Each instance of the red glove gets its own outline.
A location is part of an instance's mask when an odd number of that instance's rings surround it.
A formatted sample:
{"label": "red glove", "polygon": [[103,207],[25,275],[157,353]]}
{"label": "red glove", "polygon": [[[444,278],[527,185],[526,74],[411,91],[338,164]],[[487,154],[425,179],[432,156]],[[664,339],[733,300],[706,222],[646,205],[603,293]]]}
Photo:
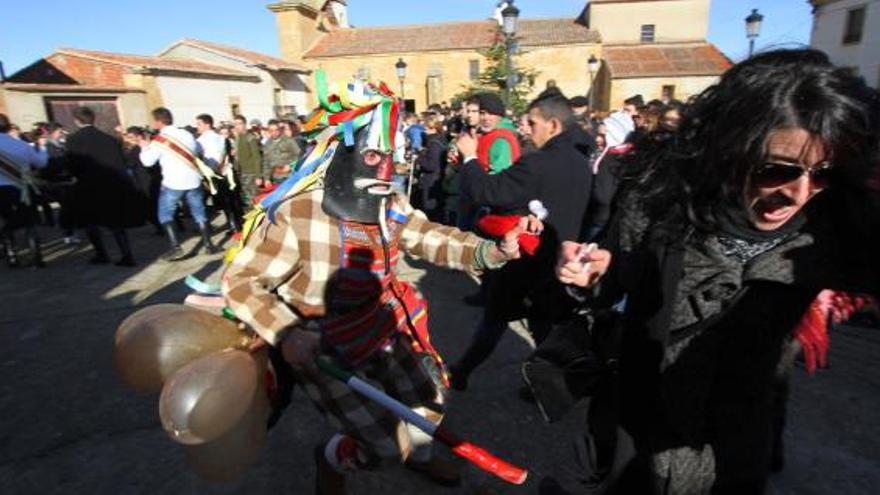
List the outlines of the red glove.
{"label": "red glove", "polygon": [[824,291],[810,305],[795,331],[795,336],[802,348],[806,369],[809,374],[815,373],[817,367],[827,368],[827,354],[829,346],[828,329],[828,308],[831,297],[823,297],[823,294],[828,291]]}
{"label": "red glove", "polygon": [[[480,230],[490,236],[499,238],[504,236],[508,232],[517,227],[521,217],[517,215],[486,215],[479,220],[477,225]],[[533,257],[540,245],[540,236],[528,233],[523,233],[518,237],[521,251]]]}
{"label": "red glove", "polygon": [[830,343],[828,332],[829,324],[838,324],[849,319],[853,313],[865,307],[869,301],[869,297],[842,292],[823,290],[811,304],[795,331],[795,337],[802,346],[806,369],[811,375],[818,367],[827,368],[827,354]]}

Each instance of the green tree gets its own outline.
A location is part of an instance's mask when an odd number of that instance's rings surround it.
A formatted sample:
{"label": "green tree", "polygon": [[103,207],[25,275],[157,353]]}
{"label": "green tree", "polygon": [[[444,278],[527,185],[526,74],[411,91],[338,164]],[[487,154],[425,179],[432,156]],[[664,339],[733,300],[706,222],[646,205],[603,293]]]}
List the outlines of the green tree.
{"label": "green tree", "polygon": [[[513,52],[511,59],[511,67],[507,67],[505,38],[499,27],[496,32],[496,41],[491,47],[481,52],[487,61],[487,66],[483,69],[475,80],[460,93],[451,99],[456,103],[465,100],[476,93],[489,92],[497,93],[505,103],[506,107],[517,114],[523,113],[528,105],[528,96],[532,90],[539,72],[533,69],[522,66],[516,62],[522,52],[516,48],[518,44],[518,37],[511,40]],[[509,72],[513,72],[516,83],[511,90],[508,99],[505,89]]]}

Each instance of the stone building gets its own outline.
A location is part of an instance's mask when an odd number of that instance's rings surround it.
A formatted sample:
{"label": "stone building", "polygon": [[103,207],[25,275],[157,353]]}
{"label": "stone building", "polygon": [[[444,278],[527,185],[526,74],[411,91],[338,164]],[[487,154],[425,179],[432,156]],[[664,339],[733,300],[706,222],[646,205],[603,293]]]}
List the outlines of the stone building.
{"label": "stone building", "polygon": [[880,0],[810,0],[813,7],[813,22],[810,45],[827,53],[836,65],[849,68],[853,73],[862,76],[868,84],[880,90]]}
{"label": "stone building", "polygon": [[[534,92],[542,91],[551,80],[568,96],[591,93],[597,107],[603,109],[619,107],[623,99],[634,94],[641,94],[646,98],[686,99],[714,82],[731,63],[716,47],[706,41],[711,0],[591,0],[579,15],[554,19],[520,19],[517,33],[519,50],[515,63],[539,70]],[[430,104],[449,100],[472,82],[487,63],[483,54],[497,39],[497,22],[493,19],[418,25],[359,28],[351,26],[345,0],[287,0],[267,5],[276,17],[282,57],[312,69],[322,67],[332,79],[345,79],[353,76],[385,81],[421,109]],[[400,87],[394,64],[402,59],[407,65],[407,76]],[[599,72],[591,75],[587,67],[591,54],[601,61]]]}
{"label": "stone building", "polygon": [[180,124],[191,124],[198,113],[211,113],[216,120],[230,120],[234,114],[242,113],[249,118],[267,119],[281,114],[302,111],[305,105],[304,80],[309,70],[292,62],[243,49],[197,40],[184,39],[172,44],[156,57],[64,48],[56,51],[13,75],[0,85],[0,104],[13,121],[26,128],[39,121],[57,121],[71,129],[73,124],[71,112],[78,105],[88,105],[96,111],[98,126],[109,130],[118,125],[143,125],[149,123],[149,111],[156,106],[169,107]]}

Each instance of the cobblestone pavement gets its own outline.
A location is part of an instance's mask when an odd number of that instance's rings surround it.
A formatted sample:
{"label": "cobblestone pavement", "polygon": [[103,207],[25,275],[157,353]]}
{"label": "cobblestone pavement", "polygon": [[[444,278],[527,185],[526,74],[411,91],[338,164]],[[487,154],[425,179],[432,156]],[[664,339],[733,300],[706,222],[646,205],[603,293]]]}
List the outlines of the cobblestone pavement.
{"label": "cobblestone pavement", "polygon": [[[177,264],[157,260],[166,244],[147,227],[131,232],[139,267],[132,269],[88,266],[89,247],[67,247],[46,230],[48,269],[37,271],[0,269],[0,493],[11,494],[227,494],[310,494],[313,481],[312,447],[332,433],[300,391],[295,393],[294,403],[271,434],[260,462],[238,481],[226,485],[202,482],[188,471],[181,450],[165,437],[158,423],[157,396],[139,395],[125,388],[111,372],[113,334],[118,323],[137,307],[164,302],[180,302],[187,293],[181,278],[190,273],[216,281],[221,265],[220,256],[198,255]],[[875,494],[880,483],[880,359],[880,331],[844,328],[833,334],[832,369],[809,378],[801,369],[796,372],[787,435],[788,464],[784,473],[772,479],[772,494]],[[445,495],[463,493],[534,494],[541,477],[563,473],[571,452],[570,438],[580,427],[577,413],[558,424],[544,425],[534,406],[519,399],[519,365],[531,349],[521,332],[509,332],[490,361],[474,375],[468,392],[452,394],[447,425],[501,456],[531,469],[531,479],[521,487],[508,486],[466,466],[463,487],[439,488],[402,469],[360,474],[350,480],[352,494]],[[413,262],[403,268],[404,278],[415,282],[430,300],[434,341],[449,361],[460,355],[479,317],[479,309],[462,304],[462,297],[477,288],[468,277]],[[184,247],[196,247],[194,233]]]}

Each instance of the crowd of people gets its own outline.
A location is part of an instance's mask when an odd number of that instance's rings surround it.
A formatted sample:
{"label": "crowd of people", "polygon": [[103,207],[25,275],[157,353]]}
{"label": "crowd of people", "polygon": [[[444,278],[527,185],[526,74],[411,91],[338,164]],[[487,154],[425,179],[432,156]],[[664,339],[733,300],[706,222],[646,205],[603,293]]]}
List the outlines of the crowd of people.
{"label": "crowd of people", "polygon": [[232,122],[215,123],[212,115],[202,114],[183,127],[175,126],[171,110],[159,107],[152,112],[152,122],[147,126],[116,127],[111,133],[96,127],[96,114],[87,105],[73,110],[74,128],[66,129],[57,122],[35,123],[32,130],[24,132],[4,115],[0,115],[0,153],[4,167],[0,183],[4,195],[2,235],[3,254],[9,267],[20,265],[16,231],[23,230],[27,239],[31,267],[45,267],[36,226],[59,227],[65,244],[74,245],[81,243],[80,233],[84,234],[93,247],[94,255],[89,261],[94,264],[110,263],[110,258],[102,237],[102,230],[110,231],[119,250],[118,266],[133,267],[136,263],[127,230],[149,223],[154,225],[156,234],[168,236],[171,249],[162,257],[173,262],[186,256],[180,246],[179,233],[186,230],[184,218],[191,217],[201,235],[205,250],[210,254],[218,251],[211,238],[210,220],[215,214],[223,213],[230,233],[241,231],[243,215],[257,196],[286,179],[307,144],[300,133],[301,119],[270,120],[264,125],[259,120],[236,116]]}
{"label": "crowd of people", "polygon": [[[385,183],[356,173],[386,174],[375,148],[364,148],[362,156],[340,153],[324,180],[330,202],[315,190],[286,204],[280,215],[291,230],[268,230],[268,241],[251,243],[228,271],[227,302],[299,371],[307,369],[322,344],[295,326],[324,300],[308,291],[329,279],[326,267],[286,280],[302,263],[328,263],[314,253],[340,249],[360,235],[388,278],[397,255],[388,255],[388,231],[400,236],[401,250],[459,269],[467,261],[482,270],[480,292],[468,298],[484,312],[463,355],[449,366],[451,388],[466,392],[470,378],[494,350],[511,321],[525,318],[538,349],[528,362],[563,375],[567,390],[541,390],[540,375],[531,376],[522,394],[548,408],[590,395],[586,434],[577,440],[578,493],[763,493],[770,472],[783,468],[781,439],[789,373],[800,344],[793,331],[822,288],[880,295],[876,249],[880,240],[880,96],[859,79],[833,66],[822,52],[802,49],[765,52],[734,66],[713,86],[686,102],[627,98],[618,111],[603,113],[591,108],[586,97],[569,98],[550,86],[516,116],[496,93],[478,93],[455,105],[438,104],[402,118],[408,161],[392,171],[398,191],[411,190],[410,201],[426,218],[388,211],[374,188]],[[15,137],[13,124],[0,114],[0,200],[7,263],[17,264],[13,232],[25,229],[36,266],[42,266],[35,223],[52,217],[49,201],[60,204],[60,226],[71,243],[81,228],[94,247],[94,264],[109,261],[100,230],[109,229],[118,245],[122,267],[135,264],[126,230],[149,219],[169,240],[168,261],[184,257],[178,237],[182,208],[195,221],[207,252],[217,251],[211,239],[211,211],[224,213],[230,230],[240,231],[244,206],[286,179],[313,145],[302,136],[299,119],[262,123],[235,116],[233,124],[216,126],[210,114],[198,115],[192,129],[176,127],[169,109],[155,108],[149,129],[131,127],[113,137],[94,127],[95,113],[83,106],[74,112],[78,129],[67,138],[58,124],[43,125],[28,137]],[[320,493],[344,493],[340,464],[370,465],[356,453],[380,447],[353,433],[358,447],[331,441],[318,453]],[[330,186],[341,177],[343,163],[366,185],[359,203]],[[301,222],[335,222],[348,237],[291,239],[291,232],[315,236]],[[497,225],[528,216],[530,228],[513,241]],[[435,481],[456,482],[458,474],[433,466],[423,468]],[[331,383],[303,377],[309,394],[331,393]],[[541,482],[542,494],[570,493],[557,479]],[[376,136],[361,130],[351,138],[359,150]],[[380,288],[405,301],[394,277]],[[416,325],[395,313],[394,329]],[[344,296],[356,297],[359,280],[352,279]],[[499,241],[485,248],[481,239],[460,230]],[[343,341],[331,343],[350,353],[355,346]]]}

